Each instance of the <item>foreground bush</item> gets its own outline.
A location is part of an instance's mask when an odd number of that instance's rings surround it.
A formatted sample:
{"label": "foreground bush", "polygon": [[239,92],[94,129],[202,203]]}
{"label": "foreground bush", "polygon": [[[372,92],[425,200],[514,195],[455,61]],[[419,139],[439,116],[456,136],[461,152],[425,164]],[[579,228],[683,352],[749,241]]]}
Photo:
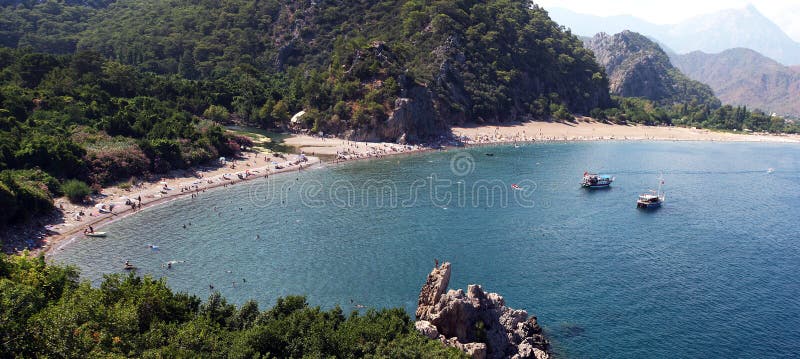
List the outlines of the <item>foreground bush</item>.
{"label": "foreground bush", "polygon": [[53,209],[52,196],[60,192],[58,181],[41,170],[35,169],[33,170],[10,170],[0,171],[0,226],[9,223],[26,221],[35,216],[47,213]]}
{"label": "foreground bush", "polygon": [[63,193],[68,197],[71,202],[76,203],[80,202],[87,196],[91,193],[91,188],[85,183],[81,181],[72,179],[74,180],[69,180],[63,183],[61,188]]}
{"label": "foreground bush", "polygon": [[218,357],[235,358],[276,357],[284,358],[321,357],[354,358],[367,357],[390,358],[463,358],[459,351],[423,337],[414,330],[413,322],[402,309],[369,310],[362,314],[355,312],[345,316],[339,307],[327,311],[309,306],[304,297],[293,296],[279,299],[273,308],[261,312],[255,302],[250,301],[239,307],[229,304],[216,291],[205,303],[187,293],[173,293],[162,280],[118,274],[107,276],[98,288],[92,288],[88,282],[79,283],[76,268],[47,265],[42,257],[14,256],[0,259],[0,357],[160,357],[207,358]]}

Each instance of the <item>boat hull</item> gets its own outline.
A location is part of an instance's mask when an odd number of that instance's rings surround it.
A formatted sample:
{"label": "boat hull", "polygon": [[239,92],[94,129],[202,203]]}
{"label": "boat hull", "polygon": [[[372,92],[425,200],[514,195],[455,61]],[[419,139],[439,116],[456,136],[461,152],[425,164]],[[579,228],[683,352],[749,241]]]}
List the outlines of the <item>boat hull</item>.
{"label": "boat hull", "polygon": [[597,189],[610,188],[611,183],[606,183],[608,184],[582,184],[582,187],[590,189]]}
{"label": "boat hull", "polygon": [[638,202],[637,203],[637,208],[644,209],[655,209],[661,207],[661,202],[648,203]]}

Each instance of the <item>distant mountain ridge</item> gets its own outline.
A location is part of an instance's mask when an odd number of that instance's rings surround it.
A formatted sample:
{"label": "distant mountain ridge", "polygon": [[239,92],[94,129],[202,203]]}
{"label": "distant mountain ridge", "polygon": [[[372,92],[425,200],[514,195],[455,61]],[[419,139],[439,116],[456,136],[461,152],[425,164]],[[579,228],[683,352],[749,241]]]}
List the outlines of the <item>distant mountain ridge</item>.
{"label": "distant mountain ridge", "polygon": [[787,67],[750,49],[738,48],[723,51],[717,54],[710,54],[698,51],[683,55],[671,54],[672,63],[688,76],[693,79],[710,85],[718,97],[725,103],[736,105],[743,105],[796,118],[800,116],[800,104],[797,100],[800,96],[800,67]]}
{"label": "distant mountain ridge", "polygon": [[574,34],[589,36],[602,32],[615,33],[625,30],[635,31],[652,38],[662,43],[677,53],[687,53],[693,51],[702,51],[708,53],[717,53],[728,49],[741,47],[752,49],[785,65],[800,65],[800,43],[793,40],[773,22],[760,13],[755,7],[749,5],[743,8],[725,10],[692,18],[673,25],[657,25],[628,15],[605,17],[583,14],[560,8],[547,9],[551,17],[559,23],[571,29]]}
{"label": "distant mountain ridge", "polygon": [[707,103],[717,107],[719,103],[709,86],[699,82],[691,80],[672,65],[668,56],[660,46],[643,35],[630,31],[624,31],[614,35],[603,33],[598,34],[584,42],[585,46],[594,52],[596,60],[605,68],[609,78],[610,90],[612,94],[627,97],[643,97],[662,105],[669,105],[688,102]]}

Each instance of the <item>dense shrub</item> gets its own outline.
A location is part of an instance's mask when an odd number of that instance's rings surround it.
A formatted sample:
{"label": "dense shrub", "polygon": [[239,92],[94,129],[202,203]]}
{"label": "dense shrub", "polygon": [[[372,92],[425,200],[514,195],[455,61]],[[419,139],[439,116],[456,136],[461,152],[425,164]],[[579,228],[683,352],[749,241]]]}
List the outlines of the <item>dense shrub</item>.
{"label": "dense shrub", "polygon": [[118,141],[106,142],[94,144],[87,148],[87,154],[84,159],[88,165],[92,182],[105,185],[120,179],[126,179],[132,176],[140,174],[150,169],[150,160],[139,147],[135,142],[128,140],[122,140]]}
{"label": "dense shrub", "polygon": [[0,211],[0,225],[6,224],[10,222],[15,216],[18,209],[18,205],[16,199],[16,195],[7,184],[0,180],[0,208],[3,208]]}
{"label": "dense shrub", "polygon": [[48,188],[47,183],[53,186],[57,186],[57,181],[40,170],[8,170],[0,172],[0,204],[3,212],[0,216],[0,225],[15,222],[26,221],[37,215],[45,214],[53,209],[52,197],[53,193]]}
{"label": "dense shrub", "polygon": [[85,183],[79,180],[72,179],[67,181],[62,184],[62,192],[68,197],[70,201],[78,203],[82,201],[87,196],[91,193],[91,188]]}
{"label": "dense shrub", "polygon": [[225,107],[216,105],[210,105],[203,113],[203,117],[209,120],[216,122],[226,122],[229,120],[230,116],[229,112]]}
{"label": "dense shrub", "polygon": [[0,256],[0,357],[96,357],[273,358],[350,358],[371,357],[394,358],[466,358],[462,352],[421,336],[414,328],[412,319],[401,309],[368,310],[363,313],[354,312],[346,316],[340,307],[328,310],[309,306],[304,297],[292,296],[278,299],[274,307],[261,312],[257,303],[250,301],[238,307],[229,303],[216,291],[205,302],[185,293],[174,293],[166,285],[166,280],[115,274],[107,276],[97,288],[87,282],[79,283],[76,268],[47,265],[42,257],[13,256],[7,258]]}

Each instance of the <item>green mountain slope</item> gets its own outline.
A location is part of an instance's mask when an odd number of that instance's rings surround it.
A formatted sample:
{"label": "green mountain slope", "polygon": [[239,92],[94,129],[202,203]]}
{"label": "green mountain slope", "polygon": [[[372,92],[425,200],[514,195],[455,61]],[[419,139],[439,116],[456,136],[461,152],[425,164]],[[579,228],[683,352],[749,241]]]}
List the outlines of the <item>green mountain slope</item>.
{"label": "green mountain slope", "polygon": [[582,113],[608,104],[607,83],[600,68],[578,40],[549,19],[545,11],[524,1],[341,1],[297,2],[232,0],[224,1],[174,1],[135,0],[118,2],[98,12],[77,47],[97,51],[105,55],[156,73],[176,73],[187,78],[223,80],[238,98],[225,105],[246,119],[270,123],[276,120],[267,115],[273,103],[285,101],[290,111],[311,110],[304,126],[317,130],[363,138],[423,138],[439,133],[451,123],[472,120],[500,120],[550,116],[551,104]]}
{"label": "green mountain slope", "polygon": [[0,0],[0,46],[15,48],[22,47],[37,51],[64,54],[74,52],[82,32],[88,27],[89,21],[95,16],[97,9],[103,8],[115,0],[73,0],[55,1],[25,0]]}

